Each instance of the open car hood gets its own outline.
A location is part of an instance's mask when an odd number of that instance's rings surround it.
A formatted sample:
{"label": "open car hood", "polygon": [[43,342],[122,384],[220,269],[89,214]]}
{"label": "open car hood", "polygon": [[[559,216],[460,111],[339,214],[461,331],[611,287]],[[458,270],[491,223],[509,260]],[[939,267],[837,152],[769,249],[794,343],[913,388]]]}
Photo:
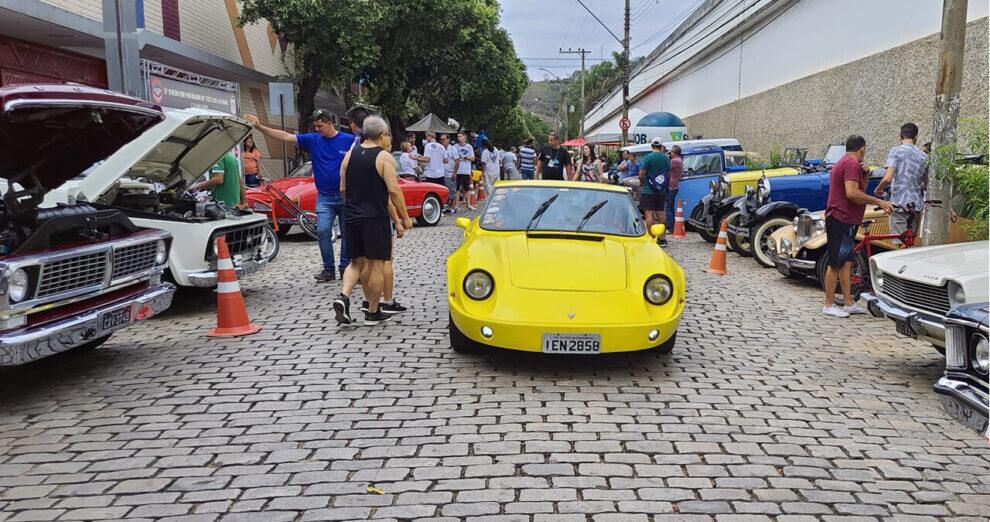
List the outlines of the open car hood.
{"label": "open car hood", "polygon": [[38,205],[45,193],[57,188],[95,163],[115,153],[164,119],[164,115],[156,105],[106,90],[74,85],[24,85],[0,88],[0,158],[0,175],[13,190],[7,191],[4,198],[7,209],[14,212],[29,210]]}
{"label": "open car hood", "polygon": [[251,127],[246,121],[228,114],[205,109],[166,109],[164,121],[119,150],[105,161],[88,172],[84,179],[80,180],[75,195],[82,200],[95,201],[115,184],[121,177],[142,178],[181,190],[208,171],[222,156],[238,144],[251,131]]}

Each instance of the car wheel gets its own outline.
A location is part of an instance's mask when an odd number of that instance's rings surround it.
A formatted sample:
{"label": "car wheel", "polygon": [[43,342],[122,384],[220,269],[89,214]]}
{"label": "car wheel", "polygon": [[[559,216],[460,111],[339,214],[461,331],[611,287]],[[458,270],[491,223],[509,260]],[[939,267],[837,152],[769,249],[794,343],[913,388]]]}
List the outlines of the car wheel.
{"label": "car wheel", "polygon": [[277,233],[276,231],[277,236],[281,239],[285,239],[289,234],[291,230],[292,225],[285,224],[285,225],[280,224]]}
{"label": "car wheel", "polygon": [[268,262],[273,261],[279,253],[280,245],[280,240],[277,234],[269,226],[265,226],[264,235],[261,246],[261,256]]}
{"label": "car wheel", "polygon": [[304,211],[297,216],[297,223],[307,236],[314,240],[318,240],[318,223],[316,213]]}
{"label": "car wheel", "polygon": [[[750,257],[752,254],[752,246],[748,239],[743,239],[736,235],[729,232],[727,236],[727,241],[729,248],[738,254],[744,257]],[[734,212],[725,217],[730,225],[734,224],[738,224],[739,216],[739,212]]]}
{"label": "car wheel", "polygon": [[424,198],[421,211],[421,215],[416,218],[418,224],[425,226],[435,226],[440,222],[442,215],[443,207],[439,197],[432,193],[430,193]]}
{"label": "car wheel", "polygon": [[456,353],[467,353],[472,352],[473,342],[462,333],[456,326],[453,321],[451,316],[448,317],[448,329],[450,346]]}
{"label": "car wheel", "polygon": [[764,267],[771,268],[775,266],[770,253],[771,249],[770,238],[772,234],[782,227],[791,225],[791,221],[783,217],[773,217],[758,224],[751,233],[750,237],[752,240],[752,253],[757,262]]}
{"label": "car wheel", "polygon": [[677,337],[676,330],[673,335],[666,341],[654,349],[658,353],[664,354],[672,352],[673,349],[676,342],[676,335]]}
{"label": "car wheel", "polygon": [[[715,242],[717,234],[713,235],[709,230],[701,229],[695,229],[698,233],[706,242],[713,243]],[[700,222],[702,216],[703,208],[700,204],[692,210],[690,217]]]}

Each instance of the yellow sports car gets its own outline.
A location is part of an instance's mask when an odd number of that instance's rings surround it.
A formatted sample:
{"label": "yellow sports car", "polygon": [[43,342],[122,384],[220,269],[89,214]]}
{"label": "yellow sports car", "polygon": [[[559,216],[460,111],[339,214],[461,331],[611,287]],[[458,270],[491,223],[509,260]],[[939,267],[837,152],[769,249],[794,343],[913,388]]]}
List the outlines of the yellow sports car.
{"label": "yellow sports car", "polygon": [[663,232],[663,225],[654,225],[649,235],[627,189],[603,184],[556,181],[514,181],[497,184],[477,219],[458,218],[455,223],[464,230],[464,242],[447,260],[447,283],[450,314],[449,332],[451,347],[460,352],[479,346],[558,354],[594,354],[655,348],[669,352],[673,347],[685,300],[684,272],[653,238]]}

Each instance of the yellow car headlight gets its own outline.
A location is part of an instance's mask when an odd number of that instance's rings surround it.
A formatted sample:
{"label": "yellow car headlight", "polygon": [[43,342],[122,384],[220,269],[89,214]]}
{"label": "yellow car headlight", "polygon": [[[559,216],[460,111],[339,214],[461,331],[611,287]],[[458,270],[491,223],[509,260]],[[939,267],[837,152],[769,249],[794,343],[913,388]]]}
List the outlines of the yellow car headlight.
{"label": "yellow car headlight", "polygon": [[465,293],[471,298],[475,300],[483,300],[489,298],[494,289],[494,283],[490,274],[482,270],[473,270],[465,278],[463,285]]}
{"label": "yellow car headlight", "polygon": [[655,275],[648,279],[644,287],[644,298],[653,305],[662,305],[669,301],[673,294],[673,287],[671,282],[666,276],[660,275]]}

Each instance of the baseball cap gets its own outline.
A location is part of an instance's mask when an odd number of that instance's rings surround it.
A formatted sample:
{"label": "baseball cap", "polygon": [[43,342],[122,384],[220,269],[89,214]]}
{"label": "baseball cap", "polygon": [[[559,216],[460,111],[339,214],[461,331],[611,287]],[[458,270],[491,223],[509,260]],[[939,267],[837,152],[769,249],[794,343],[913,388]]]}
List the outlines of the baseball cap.
{"label": "baseball cap", "polygon": [[652,138],[651,143],[653,145],[661,145],[664,143],[663,142],[661,138],[662,137],[656,136]]}

